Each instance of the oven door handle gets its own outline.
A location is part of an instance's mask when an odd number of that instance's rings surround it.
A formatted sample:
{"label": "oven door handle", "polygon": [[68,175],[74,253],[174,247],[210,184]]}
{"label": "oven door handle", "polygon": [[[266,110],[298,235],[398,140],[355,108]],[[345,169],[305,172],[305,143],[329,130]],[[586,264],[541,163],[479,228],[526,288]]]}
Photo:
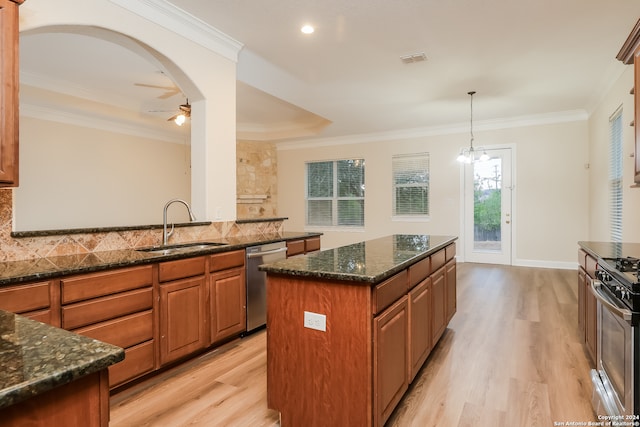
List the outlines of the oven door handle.
{"label": "oven door handle", "polygon": [[616,305],[609,301],[608,297],[601,292],[600,289],[602,286],[602,282],[599,280],[593,279],[595,280],[591,280],[591,291],[598,301],[602,303],[609,311],[626,321],[630,322],[632,319],[632,313],[630,310],[616,306]]}

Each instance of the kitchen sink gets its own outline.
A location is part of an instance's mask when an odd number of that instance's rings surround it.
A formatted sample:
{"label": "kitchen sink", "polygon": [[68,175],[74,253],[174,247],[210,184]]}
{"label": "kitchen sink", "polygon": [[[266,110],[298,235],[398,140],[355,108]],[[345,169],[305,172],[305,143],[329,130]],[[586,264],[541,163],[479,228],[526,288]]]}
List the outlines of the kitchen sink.
{"label": "kitchen sink", "polygon": [[158,254],[168,255],[180,253],[185,253],[209,249],[214,247],[225,246],[225,243],[209,242],[195,242],[197,243],[192,243],[156,246],[144,248],[136,249],[137,251]]}

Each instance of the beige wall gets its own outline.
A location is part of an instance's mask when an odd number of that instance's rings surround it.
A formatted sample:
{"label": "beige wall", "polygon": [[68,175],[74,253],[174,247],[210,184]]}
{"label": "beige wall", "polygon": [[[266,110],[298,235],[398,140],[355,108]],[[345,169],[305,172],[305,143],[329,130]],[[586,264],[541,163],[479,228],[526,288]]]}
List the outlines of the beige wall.
{"label": "beige wall", "polygon": [[591,116],[589,122],[589,148],[590,164],[589,181],[590,185],[589,198],[589,240],[600,241],[610,241],[608,202],[609,139],[609,117],[621,106],[623,113],[623,166],[624,170],[623,181],[623,241],[632,242],[640,242],[640,222],[637,215],[640,210],[640,188],[632,188],[634,171],[634,158],[630,156],[634,151],[634,128],[628,125],[633,121],[633,96],[629,93],[633,85],[633,66],[627,66],[623,74],[616,81]]}
{"label": "beige wall", "polygon": [[[142,225],[162,223],[162,210],[165,203],[172,198],[190,199],[190,148],[187,140],[182,144],[172,143],[21,116],[20,165],[20,186],[14,190],[14,227],[15,231]],[[178,222],[187,222],[189,218],[185,209],[173,208],[170,213],[170,220]]]}
{"label": "beige wall", "polygon": [[[352,232],[323,230],[323,249],[395,233],[417,233],[458,235],[461,247],[465,237],[460,229],[461,203],[461,187],[460,166],[455,160],[460,147],[468,144],[468,133],[446,134],[360,143],[341,144],[312,148],[282,144],[278,150],[278,208],[280,215],[288,217],[287,229],[306,230],[304,205],[305,187],[305,162],[346,158],[364,158],[366,163],[365,230]],[[562,123],[533,125],[475,132],[477,144],[488,146],[513,145],[515,149],[514,234],[514,264],[571,268],[575,263],[576,241],[586,238],[587,230],[586,216],[588,179],[586,166],[588,137],[586,120]],[[428,152],[430,156],[431,176],[431,216],[427,222],[398,222],[391,219],[391,158],[393,154]]]}

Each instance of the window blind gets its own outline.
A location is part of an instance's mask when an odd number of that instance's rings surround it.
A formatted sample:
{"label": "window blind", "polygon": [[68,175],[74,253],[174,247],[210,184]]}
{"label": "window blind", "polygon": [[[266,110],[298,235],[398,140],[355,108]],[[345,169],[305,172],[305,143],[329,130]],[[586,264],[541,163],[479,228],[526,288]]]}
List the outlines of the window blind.
{"label": "window blind", "polygon": [[622,108],[620,108],[610,117],[610,146],[609,189],[610,238],[613,242],[622,242],[622,219],[623,197],[622,185],[623,181],[623,158],[622,149],[623,145],[622,132]]}
{"label": "window blind", "polygon": [[395,216],[429,216],[429,153],[418,153],[416,154],[394,155],[392,159],[393,187],[393,210],[392,214]]}

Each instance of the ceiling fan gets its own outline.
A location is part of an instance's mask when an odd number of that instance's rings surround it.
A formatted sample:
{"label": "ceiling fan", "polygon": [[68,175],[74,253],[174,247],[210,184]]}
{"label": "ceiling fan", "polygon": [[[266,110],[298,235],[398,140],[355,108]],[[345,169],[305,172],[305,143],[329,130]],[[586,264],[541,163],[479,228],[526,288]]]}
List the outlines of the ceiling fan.
{"label": "ceiling fan", "polygon": [[190,117],[191,113],[191,106],[189,103],[188,98],[185,104],[181,104],[179,107],[179,112],[166,120],[173,121],[179,126],[181,126],[185,123],[186,119]]}
{"label": "ceiling fan", "polygon": [[158,96],[157,99],[167,99],[182,92],[180,90],[176,85],[168,86],[158,85],[139,83],[134,83],[135,86],[151,88],[164,90],[164,94]]}

